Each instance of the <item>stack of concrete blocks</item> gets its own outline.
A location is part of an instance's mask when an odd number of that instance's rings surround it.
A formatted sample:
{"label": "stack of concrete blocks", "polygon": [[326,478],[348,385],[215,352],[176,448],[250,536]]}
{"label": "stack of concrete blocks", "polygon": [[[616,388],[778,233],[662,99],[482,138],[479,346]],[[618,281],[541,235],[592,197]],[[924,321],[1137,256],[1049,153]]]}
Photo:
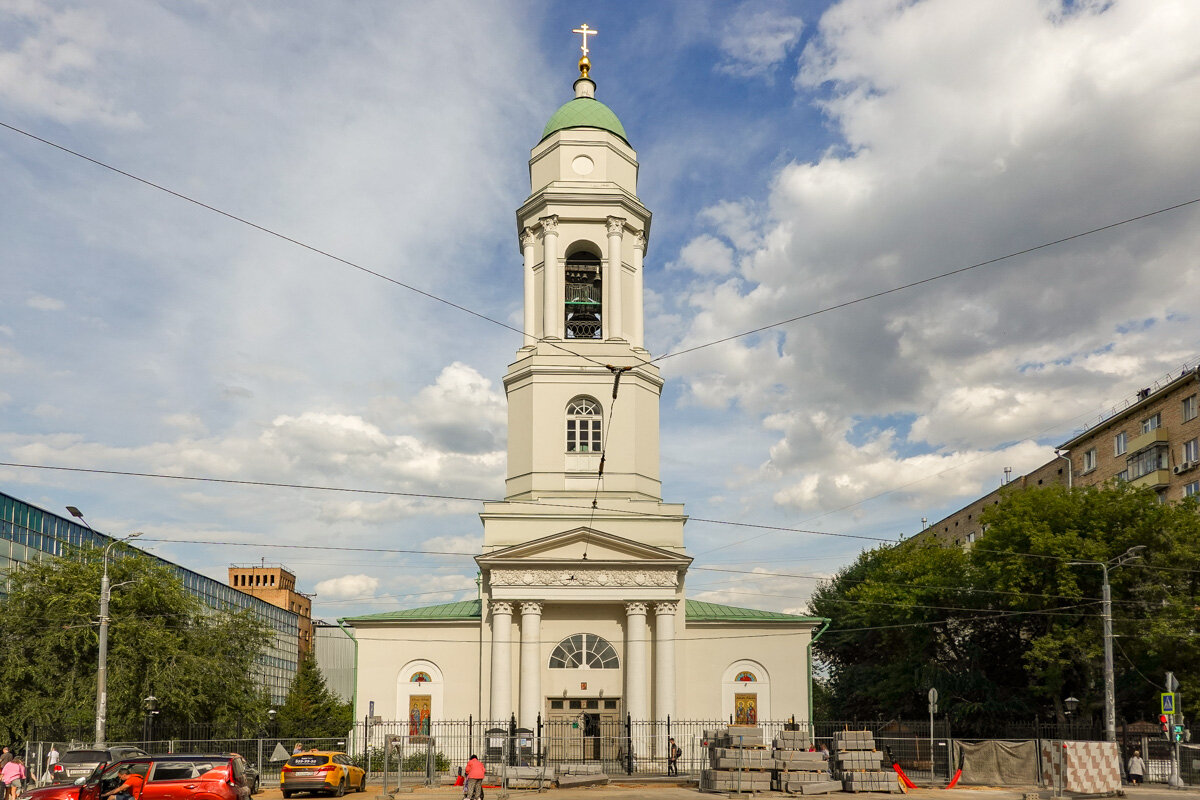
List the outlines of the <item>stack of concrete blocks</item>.
{"label": "stack of concrete blocks", "polygon": [[844,792],[900,792],[898,777],[891,771],[881,769],[881,753],[876,750],[871,731],[839,731],[835,733],[835,756],[838,773],[842,780]]}
{"label": "stack of concrete blocks", "polygon": [[811,741],[807,731],[791,731],[783,730],[774,739],[773,754],[777,767],[771,787],[776,791],[795,794],[819,794],[842,790],[841,782],[832,780],[828,770],[828,763],[819,752],[810,752]]}
{"label": "stack of concrete blocks", "polygon": [[557,770],[557,787],[564,788],[597,785],[605,785],[609,783],[609,776],[602,771],[600,764],[591,763],[587,764],[580,764],[560,765]]}
{"label": "stack of concrete blocks", "polygon": [[749,726],[735,726],[723,731],[705,731],[705,739],[709,745],[709,769],[702,770],[700,788],[704,791],[756,793],[770,791],[772,775],[777,766],[771,750],[767,749],[761,728]]}

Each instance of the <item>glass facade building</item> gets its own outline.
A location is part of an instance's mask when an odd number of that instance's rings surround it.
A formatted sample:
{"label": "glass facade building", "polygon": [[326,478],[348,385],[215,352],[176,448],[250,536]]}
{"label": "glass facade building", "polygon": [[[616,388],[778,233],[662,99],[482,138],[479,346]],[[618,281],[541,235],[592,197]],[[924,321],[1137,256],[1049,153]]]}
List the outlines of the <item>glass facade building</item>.
{"label": "glass facade building", "polygon": [[[248,610],[271,627],[274,635],[266,650],[256,661],[255,670],[257,681],[268,690],[274,704],[282,704],[297,670],[299,634],[299,616],[223,583],[139,549],[141,554],[168,568],[180,579],[185,588],[209,608],[219,611],[237,612]],[[7,593],[7,573],[17,565],[61,556],[73,549],[102,548],[112,542],[113,538],[0,491],[0,594]]]}

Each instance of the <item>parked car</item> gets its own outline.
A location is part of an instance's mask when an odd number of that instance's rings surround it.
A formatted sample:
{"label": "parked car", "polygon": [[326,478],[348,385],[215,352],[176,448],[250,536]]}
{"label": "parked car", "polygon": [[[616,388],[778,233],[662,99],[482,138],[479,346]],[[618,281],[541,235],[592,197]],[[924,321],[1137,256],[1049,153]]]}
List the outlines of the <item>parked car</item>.
{"label": "parked car", "polygon": [[325,793],[341,797],[349,789],[359,792],[365,792],[367,779],[365,770],[351,763],[350,758],[343,752],[309,751],[291,756],[281,770],[280,785],[283,798],[289,798],[297,792]]}
{"label": "parked car", "polygon": [[260,775],[256,766],[249,761],[243,758],[247,785],[250,789],[250,795],[258,794],[260,787]]}
{"label": "parked car", "polygon": [[96,768],[92,774],[78,778],[73,783],[60,783],[26,791],[19,796],[24,800],[97,800],[120,784],[119,770],[127,766],[131,772],[144,776],[145,783],[141,795],[142,800],[248,800],[251,796],[244,758],[235,754],[168,754],[128,759]]}
{"label": "parked car", "polygon": [[90,776],[99,766],[117,761],[149,755],[145,751],[133,746],[115,746],[106,748],[85,748],[70,750],[62,753],[59,761],[50,768],[51,782],[55,784],[65,782],[70,783],[81,777]]}

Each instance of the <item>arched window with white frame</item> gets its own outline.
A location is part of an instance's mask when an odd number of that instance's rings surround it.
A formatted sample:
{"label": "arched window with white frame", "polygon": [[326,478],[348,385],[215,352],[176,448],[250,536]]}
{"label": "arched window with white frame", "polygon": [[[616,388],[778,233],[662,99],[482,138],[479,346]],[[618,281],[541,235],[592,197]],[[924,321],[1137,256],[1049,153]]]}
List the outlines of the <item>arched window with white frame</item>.
{"label": "arched window with white frame", "polygon": [[567,407],[566,432],[566,451],[570,453],[599,453],[602,449],[602,408],[598,402],[591,397],[580,396],[571,400]]}

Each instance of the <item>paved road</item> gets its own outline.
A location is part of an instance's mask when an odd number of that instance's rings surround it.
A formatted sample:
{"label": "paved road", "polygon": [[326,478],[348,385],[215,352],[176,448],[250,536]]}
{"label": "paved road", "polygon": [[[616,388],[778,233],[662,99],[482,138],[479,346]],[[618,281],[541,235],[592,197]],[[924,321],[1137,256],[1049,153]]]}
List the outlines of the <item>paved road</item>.
{"label": "paved road", "polygon": [[[697,789],[670,784],[650,783],[645,784],[622,783],[604,786],[546,791],[549,800],[636,800],[643,797],[652,797],[656,800],[692,800],[716,798],[722,795],[700,793]],[[1037,790],[1036,787],[999,789],[987,787],[967,787],[948,790],[937,788],[919,788],[908,792],[903,800],[1023,800],[1025,792],[1039,791],[1041,798],[1052,798],[1052,790]],[[1200,800],[1200,787],[1175,790],[1159,784],[1137,787],[1125,787],[1125,796],[1131,800]],[[461,789],[453,787],[418,787],[407,796],[432,800],[461,800]],[[372,783],[363,795],[348,794],[347,798],[361,797],[366,800],[384,797],[381,786]],[[534,800],[539,794],[531,790],[512,790],[509,797],[515,800]],[[281,794],[276,787],[255,795],[255,800],[279,800]],[[878,793],[864,793],[862,800],[882,800],[895,796]],[[488,790],[488,798],[496,798],[499,790]],[[1072,798],[1096,797],[1084,795],[1068,795]],[[782,795],[768,792],[767,797],[778,797]],[[848,799],[848,795],[834,795]]]}

